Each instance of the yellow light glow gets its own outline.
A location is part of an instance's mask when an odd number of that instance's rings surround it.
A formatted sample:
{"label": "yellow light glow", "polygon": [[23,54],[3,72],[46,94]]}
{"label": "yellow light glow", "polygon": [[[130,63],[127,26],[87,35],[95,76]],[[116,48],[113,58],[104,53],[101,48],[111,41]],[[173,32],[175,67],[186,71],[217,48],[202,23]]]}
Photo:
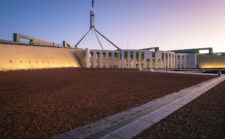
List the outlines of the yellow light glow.
{"label": "yellow light glow", "polygon": [[76,50],[74,49],[56,48],[40,47],[36,47],[30,46],[32,47],[24,46],[8,45],[0,44],[0,70],[13,70],[30,69],[34,69],[53,68],[57,68],[76,67],[80,67],[80,65],[74,54]]}
{"label": "yellow light glow", "polygon": [[225,65],[217,64],[213,65],[203,65],[199,67],[201,68],[225,68]]}

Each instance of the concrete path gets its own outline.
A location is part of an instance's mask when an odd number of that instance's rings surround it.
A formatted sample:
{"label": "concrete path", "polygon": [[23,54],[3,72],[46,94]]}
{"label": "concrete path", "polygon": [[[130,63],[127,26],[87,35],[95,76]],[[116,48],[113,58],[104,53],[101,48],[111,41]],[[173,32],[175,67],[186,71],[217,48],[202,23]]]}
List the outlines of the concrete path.
{"label": "concrete path", "polygon": [[65,133],[58,136],[56,138],[64,139],[81,138],[95,138],[118,139],[127,138],[125,139],[131,138],[142,132],[142,131],[161,120],[193,100],[202,94],[206,92],[220,83],[225,80],[225,76],[221,76],[199,84],[168,95],[166,96],[152,101],[139,107],[134,108],[124,112],[108,117],[96,122],[89,125],[78,128]]}
{"label": "concrete path", "polygon": [[157,72],[162,73],[162,72],[167,73],[182,74],[198,75],[203,75],[208,76],[209,75],[214,76],[218,76],[218,74],[209,73],[205,73],[196,71],[190,71],[192,70],[186,71],[179,71],[165,70],[158,70],[160,69],[156,70],[158,69],[154,70],[153,72]]}

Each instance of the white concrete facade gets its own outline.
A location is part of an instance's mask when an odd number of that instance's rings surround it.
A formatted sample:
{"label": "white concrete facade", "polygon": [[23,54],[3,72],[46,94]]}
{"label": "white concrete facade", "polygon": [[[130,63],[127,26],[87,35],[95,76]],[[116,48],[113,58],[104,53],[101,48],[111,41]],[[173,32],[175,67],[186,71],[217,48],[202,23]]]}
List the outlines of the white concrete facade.
{"label": "white concrete facade", "polygon": [[174,52],[164,51],[159,51],[155,52],[147,50],[123,50],[119,51],[107,50],[92,50],[86,49],[86,67],[89,68],[134,68],[132,69],[139,68],[148,68],[159,69],[157,68],[164,69],[181,69],[188,68],[189,64],[189,59],[188,54],[181,53],[175,54]]}
{"label": "white concrete facade", "polygon": [[197,68],[197,55],[195,54],[189,54],[188,57],[188,67],[191,68]]}
{"label": "white concrete facade", "polygon": [[188,61],[189,63],[188,58],[189,54],[183,53],[177,53],[176,56],[175,62],[176,60],[175,64],[176,62],[176,66],[174,66],[178,69],[185,69],[189,68],[188,65]]}

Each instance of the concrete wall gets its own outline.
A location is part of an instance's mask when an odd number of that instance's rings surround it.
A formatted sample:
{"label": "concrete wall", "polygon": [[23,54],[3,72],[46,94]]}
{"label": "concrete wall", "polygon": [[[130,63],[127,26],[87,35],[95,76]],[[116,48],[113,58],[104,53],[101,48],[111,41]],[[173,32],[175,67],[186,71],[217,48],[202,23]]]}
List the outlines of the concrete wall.
{"label": "concrete wall", "polygon": [[16,45],[4,44],[0,44],[0,71],[7,70],[33,69],[52,68],[74,67],[85,67],[86,62],[85,59],[85,50],[81,49],[56,48],[50,47],[40,47],[30,46]]}
{"label": "concrete wall", "polygon": [[19,43],[20,43],[21,38],[26,39],[30,41],[30,44],[34,45],[49,46],[57,46],[55,43],[46,41],[44,40],[39,39],[25,35],[20,34],[16,33],[14,33],[13,36],[13,41]]}
{"label": "concrete wall", "polygon": [[197,63],[199,68],[225,68],[225,56],[208,55],[197,55]]}
{"label": "concrete wall", "polygon": [[188,68],[193,68],[193,69],[197,68],[197,55],[195,54],[188,54]]}

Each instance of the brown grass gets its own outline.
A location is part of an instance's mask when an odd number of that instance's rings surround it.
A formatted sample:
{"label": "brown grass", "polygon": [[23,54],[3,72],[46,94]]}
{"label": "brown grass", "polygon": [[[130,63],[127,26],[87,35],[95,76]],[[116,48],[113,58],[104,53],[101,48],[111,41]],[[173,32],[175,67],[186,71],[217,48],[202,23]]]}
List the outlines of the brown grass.
{"label": "brown grass", "polygon": [[145,103],[151,100],[193,85],[211,78],[213,76],[185,75],[159,73],[141,72],[134,70],[121,70],[79,69],[53,69],[49,70],[16,71],[0,72],[0,138],[49,138],[72,129],[79,127],[111,115]]}

